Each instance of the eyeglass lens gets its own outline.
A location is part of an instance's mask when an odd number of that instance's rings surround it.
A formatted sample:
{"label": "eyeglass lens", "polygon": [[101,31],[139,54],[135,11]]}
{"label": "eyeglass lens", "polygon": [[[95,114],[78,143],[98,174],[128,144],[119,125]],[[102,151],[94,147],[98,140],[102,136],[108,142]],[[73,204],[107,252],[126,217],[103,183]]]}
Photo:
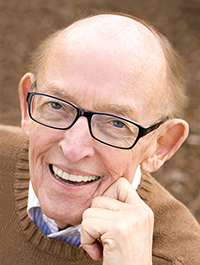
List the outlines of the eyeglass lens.
{"label": "eyeglass lens", "polygon": [[[135,125],[118,117],[113,116],[108,114],[98,114],[93,114],[91,119],[90,130],[93,137],[105,143],[119,147],[127,148],[132,146],[138,135],[139,131],[138,127]],[[67,129],[73,123],[76,118],[77,114],[77,109],[70,104],[59,99],[57,99],[44,95],[36,94],[32,96],[31,109],[31,115],[34,120],[48,126],[59,129]]]}

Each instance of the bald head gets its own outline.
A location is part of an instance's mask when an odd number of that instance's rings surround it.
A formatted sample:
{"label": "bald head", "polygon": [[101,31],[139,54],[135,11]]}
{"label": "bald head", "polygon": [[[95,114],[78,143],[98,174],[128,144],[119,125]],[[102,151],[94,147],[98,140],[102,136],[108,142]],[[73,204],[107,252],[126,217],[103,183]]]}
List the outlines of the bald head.
{"label": "bald head", "polygon": [[[143,62],[148,67],[150,64],[154,67],[155,71],[162,67],[166,64],[165,58],[157,37],[145,26],[139,22],[131,18],[119,15],[106,14],[108,15],[99,15],[83,19],[76,22],[61,32],[54,43],[54,45],[63,45],[63,49],[69,48],[74,49],[83,47],[82,49],[89,54],[92,50],[99,50],[103,58],[103,52],[106,51],[110,56],[114,56],[123,62],[125,60],[129,62],[131,67],[137,61]],[[52,49],[56,48],[52,45]]]}
{"label": "bald head", "polygon": [[66,35],[67,38],[71,37],[72,39],[81,38],[81,40],[91,41],[99,37],[101,38],[97,40],[108,41],[112,43],[115,43],[118,47],[126,45],[131,48],[139,42],[141,44],[145,42],[145,47],[142,49],[152,49],[152,52],[157,52],[157,50],[161,50],[160,46],[157,39],[156,39],[154,34],[145,26],[138,21],[126,16],[110,14],[103,14],[83,19],[75,22],[70,26],[63,31],[63,35]]}
{"label": "bald head", "polygon": [[[43,53],[40,52],[40,61],[37,62],[37,74],[43,74],[48,65],[53,62],[57,65],[57,69],[64,66],[59,65],[59,61],[65,53],[67,61],[74,60],[82,60],[84,56],[91,59],[87,62],[93,65],[94,60],[106,67],[107,75],[112,68],[116,68],[117,77],[123,74],[125,80],[134,87],[140,87],[143,94],[143,99],[147,104],[147,110],[158,109],[163,105],[163,100],[167,101],[162,113],[157,113],[157,116],[162,116],[170,113],[173,105],[172,94],[169,88],[168,72],[170,67],[167,67],[166,55],[163,50],[160,39],[156,32],[142,23],[132,18],[120,15],[106,14],[102,14],[77,21],[68,27],[55,34],[48,40],[43,48]],[[122,73],[121,69],[128,69]],[[139,92],[137,88],[135,93]],[[167,96],[168,92],[171,95]]]}

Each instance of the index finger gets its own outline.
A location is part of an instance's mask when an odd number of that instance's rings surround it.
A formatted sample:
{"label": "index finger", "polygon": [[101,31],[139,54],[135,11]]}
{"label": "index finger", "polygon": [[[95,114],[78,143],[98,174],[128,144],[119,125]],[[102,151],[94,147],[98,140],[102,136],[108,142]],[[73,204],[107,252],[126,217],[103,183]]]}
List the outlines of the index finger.
{"label": "index finger", "polygon": [[125,203],[130,204],[135,204],[137,201],[139,206],[141,203],[142,205],[142,201],[133,187],[128,181],[128,180],[122,177],[121,177],[106,190],[103,195],[104,196],[110,197],[118,200]]}

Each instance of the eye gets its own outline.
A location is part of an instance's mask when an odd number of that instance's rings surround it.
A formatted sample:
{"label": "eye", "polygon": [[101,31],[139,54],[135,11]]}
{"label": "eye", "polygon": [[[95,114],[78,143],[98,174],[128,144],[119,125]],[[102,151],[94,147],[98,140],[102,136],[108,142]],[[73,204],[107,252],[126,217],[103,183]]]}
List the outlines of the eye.
{"label": "eye", "polygon": [[119,120],[115,120],[112,122],[113,126],[114,126],[118,128],[122,128],[126,126],[122,121]]}
{"label": "eye", "polygon": [[49,102],[49,105],[54,109],[61,109],[62,107],[60,103],[56,102]]}

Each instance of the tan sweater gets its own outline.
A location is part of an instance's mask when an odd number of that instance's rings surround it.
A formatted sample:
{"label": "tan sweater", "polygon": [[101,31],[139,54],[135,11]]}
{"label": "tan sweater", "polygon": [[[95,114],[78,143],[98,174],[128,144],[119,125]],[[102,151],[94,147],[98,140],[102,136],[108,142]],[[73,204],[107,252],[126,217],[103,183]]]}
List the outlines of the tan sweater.
{"label": "tan sweater", "polygon": [[[91,259],[83,249],[64,242],[46,237],[27,215],[27,204],[29,177],[28,154],[28,140],[24,137],[20,128],[3,126],[0,126],[0,265],[46,265],[51,264],[56,265],[60,264],[75,265],[81,265],[102,264],[101,261],[96,262]],[[185,207],[175,199],[148,174],[143,174],[141,183],[138,189],[139,196],[151,207],[155,215],[155,221],[153,247],[153,265],[176,264],[195,265],[200,264],[200,226]]]}

